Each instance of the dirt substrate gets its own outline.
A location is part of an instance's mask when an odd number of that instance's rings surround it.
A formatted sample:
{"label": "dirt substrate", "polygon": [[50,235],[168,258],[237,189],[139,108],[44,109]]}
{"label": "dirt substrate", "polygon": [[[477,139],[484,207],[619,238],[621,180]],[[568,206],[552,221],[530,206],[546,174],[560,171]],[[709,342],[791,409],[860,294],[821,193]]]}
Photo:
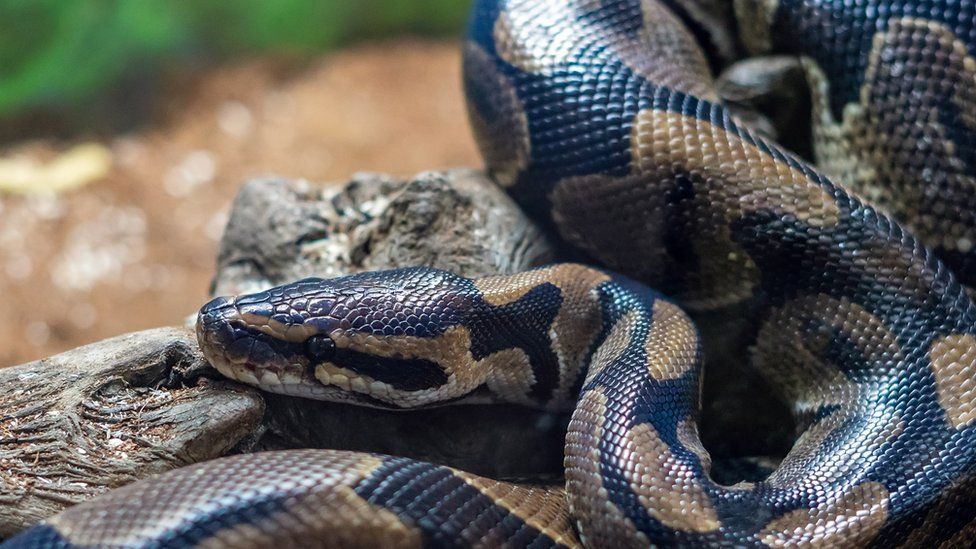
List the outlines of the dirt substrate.
{"label": "dirt substrate", "polygon": [[[135,132],[99,140],[111,152],[112,166],[107,176],[75,190],[56,195],[0,195],[0,366],[13,365],[124,332],[179,323],[206,299],[218,241],[231,200],[243,179],[272,173],[324,183],[344,178],[356,171],[381,171],[405,175],[428,169],[481,165],[468,129],[460,86],[460,62],[457,44],[411,41],[366,45],[324,58],[299,70],[283,70],[281,61],[259,60],[222,67],[193,78],[176,78],[160,98],[157,115]],[[8,145],[1,153],[4,158],[52,159],[78,142],[35,141]]]}

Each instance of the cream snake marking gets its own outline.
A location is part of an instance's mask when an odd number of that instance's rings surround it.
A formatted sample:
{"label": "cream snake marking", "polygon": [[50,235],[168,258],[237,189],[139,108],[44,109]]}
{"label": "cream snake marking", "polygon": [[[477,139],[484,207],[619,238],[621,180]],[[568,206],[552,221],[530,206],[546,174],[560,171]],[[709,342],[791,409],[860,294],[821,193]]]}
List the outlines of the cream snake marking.
{"label": "cream snake marking", "polygon": [[[686,25],[695,25],[696,1],[476,1],[465,49],[465,83],[472,123],[490,171],[523,207],[564,240],[621,275],[578,264],[561,264],[516,275],[473,280],[425,267],[363,274],[331,280],[308,279],[253,295],[218,299],[202,308],[197,328],[202,349],[221,373],[270,391],[392,409],[494,401],[573,411],[565,449],[566,483],[560,488],[501,483],[440,466],[385,456],[313,450],[238,456],[171,472],[72,508],[13,539],[11,546],[270,546],[274,545],[531,546],[966,546],[976,534],[976,308],[954,274],[916,237],[865,200],[875,201],[921,232],[965,276],[970,207],[974,152],[974,4],[968,0],[894,1],[740,0],[743,32],[756,32],[750,43],[798,47],[824,104],[818,110],[818,153],[829,169],[868,198],[856,197],[810,165],[733,120],[712,88],[708,62]],[[643,282],[695,312],[737,306],[755,326],[752,361],[791,405],[803,432],[776,471],[760,482],[722,486],[710,478],[710,457],[698,438],[701,343],[687,315]]]}

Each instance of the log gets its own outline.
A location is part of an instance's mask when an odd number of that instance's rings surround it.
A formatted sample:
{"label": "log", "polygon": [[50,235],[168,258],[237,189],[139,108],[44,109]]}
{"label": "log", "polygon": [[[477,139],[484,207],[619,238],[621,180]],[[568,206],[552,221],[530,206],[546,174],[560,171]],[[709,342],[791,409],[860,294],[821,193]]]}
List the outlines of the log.
{"label": "log", "polygon": [[327,278],[355,272],[419,265],[438,267],[471,277],[512,273],[552,261],[556,255],[546,238],[505,193],[479,172],[470,169],[423,173],[405,182],[383,174],[358,173],[341,188],[315,187],[305,181],[276,178],[255,179],[245,184],[236,197],[220,248],[212,293],[222,295],[250,292],[310,276]]}
{"label": "log", "polygon": [[233,383],[208,380],[201,375],[209,369],[189,331],[174,327],[133,333],[89,345],[49,358],[0,371],[0,467],[0,540],[72,504],[102,492],[172,468],[221,456],[247,445],[247,439],[256,433],[264,413],[264,403],[257,391]]}

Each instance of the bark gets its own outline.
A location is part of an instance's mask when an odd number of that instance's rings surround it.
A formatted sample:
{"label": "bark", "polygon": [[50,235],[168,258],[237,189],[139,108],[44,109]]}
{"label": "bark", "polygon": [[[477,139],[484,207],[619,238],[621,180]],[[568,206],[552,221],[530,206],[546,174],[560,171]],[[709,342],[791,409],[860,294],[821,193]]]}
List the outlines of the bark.
{"label": "bark", "polygon": [[219,253],[213,292],[218,295],[242,293],[311,276],[327,278],[353,272],[419,265],[439,267],[472,277],[515,272],[551,261],[555,253],[543,235],[504,192],[475,170],[423,173],[406,182],[378,174],[357,174],[342,189],[315,187],[304,181],[275,178],[253,180],[244,185],[235,201]]}
{"label": "bark", "polygon": [[129,334],[89,345],[50,358],[0,370],[0,478],[0,539],[73,504],[112,488],[155,473],[227,454],[258,432],[265,406],[257,391],[227,382],[211,381],[200,376],[208,369],[191,333],[183,329],[165,328]]}

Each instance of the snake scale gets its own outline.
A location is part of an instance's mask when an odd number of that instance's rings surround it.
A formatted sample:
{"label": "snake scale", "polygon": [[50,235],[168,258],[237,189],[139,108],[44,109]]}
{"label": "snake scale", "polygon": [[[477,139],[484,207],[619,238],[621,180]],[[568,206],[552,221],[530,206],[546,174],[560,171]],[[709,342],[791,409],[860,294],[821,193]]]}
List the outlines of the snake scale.
{"label": "snake scale", "polygon": [[[709,56],[729,44],[714,24],[725,3],[705,0],[476,0],[464,53],[464,82],[474,131],[491,174],[538,222],[606,270],[567,262],[515,275],[475,279],[423,267],[297,282],[254,295],[216,299],[201,310],[197,330],[204,354],[226,376],[279,393],[392,409],[477,402],[507,402],[573,413],[565,445],[565,486],[513,484],[405,458],[324,450],[301,450],[236,456],[177,470],[118,490],[54,516],[10,541],[10,547],[123,546],[581,546],[969,546],[976,537],[976,309],[963,284],[976,279],[976,2],[969,0],[736,0],[737,30],[750,47],[799,55],[810,83],[817,168],[730,116],[714,87]],[[755,326],[751,361],[791,406],[802,432],[779,467],[761,482],[721,485],[710,478],[710,457],[698,437],[702,352],[697,329],[676,303],[694,313],[737,305]]]}

